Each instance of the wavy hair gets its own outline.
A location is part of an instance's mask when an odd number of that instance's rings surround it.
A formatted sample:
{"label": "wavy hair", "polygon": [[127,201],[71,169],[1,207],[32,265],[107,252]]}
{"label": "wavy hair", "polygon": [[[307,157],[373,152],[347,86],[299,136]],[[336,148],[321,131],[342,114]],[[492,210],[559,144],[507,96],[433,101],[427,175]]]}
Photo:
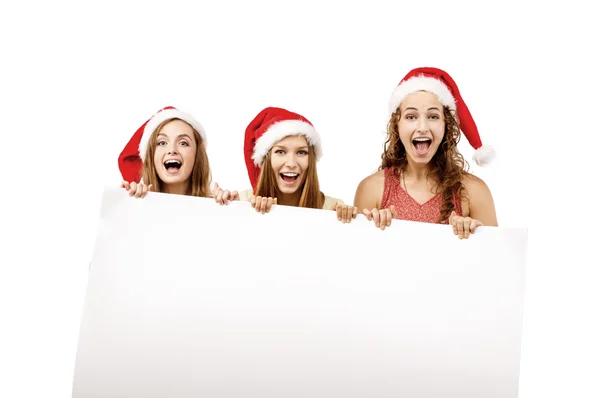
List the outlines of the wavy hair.
{"label": "wavy hair", "polygon": [[[455,112],[445,105],[443,109],[445,125],[444,136],[440,145],[430,162],[431,167],[427,174],[428,177],[433,176],[436,182],[437,192],[441,192],[442,202],[438,223],[445,223],[454,209],[456,200],[464,198],[466,194],[462,180],[467,174],[469,166],[458,150],[457,146],[461,136],[458,117]],[[398,124],[401,118],[401,111],[399,107],[391,116],[387,128],[387,138],[384,145],[384,151],[382,155],[382,161],[379,171],[393,166],[395,175],[399,176],[399,171],[404,172],[407,165],[406,149],[401,141],[398,129]]]}

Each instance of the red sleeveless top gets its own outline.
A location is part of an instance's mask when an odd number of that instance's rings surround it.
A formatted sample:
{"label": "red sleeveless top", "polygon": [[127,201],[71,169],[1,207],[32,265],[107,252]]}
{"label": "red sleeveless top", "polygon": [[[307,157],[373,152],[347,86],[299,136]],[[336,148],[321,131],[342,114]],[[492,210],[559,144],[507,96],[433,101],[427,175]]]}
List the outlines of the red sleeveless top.
{"label": "red sleeveless top", "polygon": [[[394,205],[397,212],[396,219],[432,223],[438,223],[439,218],[442,205],[442,194],[438,193],[425,203],[420,204],[409,195],[401,185],[400,178],[395,172],[395,167],[389,167],[384,169],[384,190],[380,208],[383,209]],[[462,217],[462,204],[459,196],[454,194],[454,205],[456,213]],[[444,220],[441,224],[447,224],[449,220]]]}

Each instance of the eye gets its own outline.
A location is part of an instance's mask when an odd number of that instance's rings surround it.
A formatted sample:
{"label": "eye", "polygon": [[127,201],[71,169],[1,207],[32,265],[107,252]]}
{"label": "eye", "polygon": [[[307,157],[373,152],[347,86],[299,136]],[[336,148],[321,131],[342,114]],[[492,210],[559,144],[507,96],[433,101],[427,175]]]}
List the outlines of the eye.
{"label": "eye", "polygon": [[417,118],[413,115],[411,114],[407,114],[409,115],[406,115],[406,119],[409,120],[413,120]]}
{"label": "eye", "polygon": [[180,144],[182,146],[190,146],[190,144],[186,141],[181,141]]}
{"label": "eye", "polygon": [[306,150],[299,150],[297,153],[300,155],[308,155],[308,151]]}
{"label": "eye", "polygon": [[279,150],[275,150],[274,153],[280,155],[282,155],[286,153],[281,149],[277,149]]}
{"label": "eye", "polygon": [[167,144],[167,142],[163,140],[161,140],[157,142],[158,147],[159,146],[163,146]]}
{"label": "eye", "polygon": [[440,116],[435,114],[431,115],[430,114],[429,118],[435,120],[441,119],[440,118]]}

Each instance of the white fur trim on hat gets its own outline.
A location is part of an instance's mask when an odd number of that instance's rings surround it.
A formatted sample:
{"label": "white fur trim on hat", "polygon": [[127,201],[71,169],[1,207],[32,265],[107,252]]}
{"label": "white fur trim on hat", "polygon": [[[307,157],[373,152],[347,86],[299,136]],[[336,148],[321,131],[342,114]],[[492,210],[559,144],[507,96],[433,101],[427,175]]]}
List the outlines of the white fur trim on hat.
{"label": "white fur trim on hat", "polygon": [[291,135],[304,135],[309,145],[312,145],[315,149],[316,160],[319,160],[322,154],[320,137],[312,125],[301,120],[286,120],[277,122],[270,126],[261,137],[257,139],[253,152],[252,158],[256,166],[260,167],[264,158],[272,147],[278,142],[284,138]]}
{"label": "white fur trim on hat", "polygon": [[435,94],[443,105],[449,107],[454,110],[456,109],[455,99],[450,90],[443,82],[438,79],[421,75],[413,77],[399,84],[394,91],[389,101],[389,110],[390,114],[394,113],[406,96],[412,93],[420,91],[426,91]]}
{"label": "white fur trim on hat", "polygon": [[190,125],[195,130],[199,133],[206,148],[207,140],[205,131],[202,125],[193,117],[189,114],[175,109],[166,109],[155,114],[145,126],[139,149],[142,161],[144,161],[147,149],[149,138],[157,127],[163,122],[167,120],[176,118],[184,121]]}
{"label": "white fur trim on hat", "polygon": [[490,164],[493,160],[495,158],[496,154],[495,150],[490,146],[482,146],[476,150],[473,156],[473,158],[477,165],[481,166],[485,166]]}

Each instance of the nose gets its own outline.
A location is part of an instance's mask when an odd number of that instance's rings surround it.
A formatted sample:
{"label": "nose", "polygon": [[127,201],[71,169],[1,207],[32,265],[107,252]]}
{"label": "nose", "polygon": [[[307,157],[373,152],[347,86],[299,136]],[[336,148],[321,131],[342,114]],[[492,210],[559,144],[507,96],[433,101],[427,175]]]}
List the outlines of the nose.
{"label": "nose", "polygon": [[285,161],[285,165],[288,167],[292,168],[296,166],[297,165],[296,154],[292,151],[290,151],[287,155]]}
{"label": "nose", "polygon": [[421,132],[425,132],[429,130],[428,127],[428,122],[426,117],[421,117],[420,119],[419,117],[418,127],[417,131]]}
{"label": "nose", "polygon": [[177,153],[176,146],[176,144],[174,143],[172,143],[168,145],[167,149],[167,153],[171,155]]}

